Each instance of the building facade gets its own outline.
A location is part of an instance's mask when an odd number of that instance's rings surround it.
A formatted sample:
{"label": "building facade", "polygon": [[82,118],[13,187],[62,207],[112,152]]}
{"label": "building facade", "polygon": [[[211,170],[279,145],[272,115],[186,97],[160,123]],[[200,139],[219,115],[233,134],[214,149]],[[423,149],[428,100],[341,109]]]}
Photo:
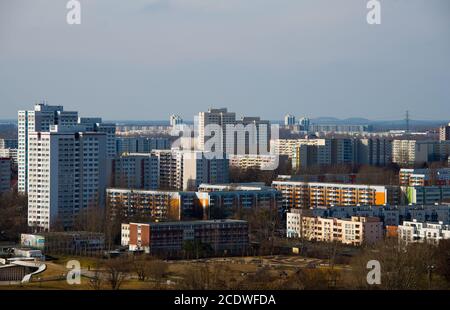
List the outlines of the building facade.
{"label": "building facade", "polygon": [[401,196],[400,188],[395,186],[381,186],[350,184],[326,183],[303,182],[297,181],[273,181],[271,186],[282,193],[282,204],[284,209],[297,208],[322,207],[330,207],[334,205],[350,206],[359,204],[364,205],[374,205],[399,204]]}
{"label": "building facade", "polygon": [[[208,112],[200,112],[196,121],[198,136],[197,146],[200,150],[239,155],[250,154],[269,154],[270,150],[271,129],[269,121],[262,120],[258,117],[244,117],[237,121],[235,112],[230,112],[225,108],[219,109],[209,109]],[[209,125],[214,125],[218,128],[210,128]],[[216,133],[214,132],[216,129],[221,131]]]}
{"label": "building facade", "polygon": [[439,137],[440,141],[446,141],[450,140],[450,123],[448,123],[448,125],[441,126],[439,132]]}
{"label": "building facade", "polygon": [[294,115],[288,114],[287,114],[284,119],[284,125],[287,127],[294,126],[296,123],[296,119]]}
{"label": "building facade", "polygon": [[393,140],[392,152],[393,162],[402,165],[416,165],[436,161],[446,161],[450,153],[450,141],[419,140]]}
{"label": "building facade", "polygon": [[227,185],[218,185],[202,184],[199,188],[199,192],[158,191],[141,190],[131,190],[111,188],[107,189],[107,200],[111,209],[121,213],[125,217],[130,218],[134,216],[138,216],[146,218],[153,221],[181,220],[192,219],[216,219],[230,216],[241,210],[264,209],[268,210],[272,209],[279,213],[281,206],[281,197],[280,193],[272,188],[263,186]]}
{"label": "building facade", "polygon": [[113,177],[112,175],[113,183],[111,187],[133,189],[159,189],[159,163],[158,158],[156,155],[149,153],[124,153],[121,155],[116,157],[113,161]]}
{"label": "building facade", "polygon": [[40,132],[49,131],[51,125],[76,125],[78,121],[78,112],[72,112],[64,111],[63,106],[51,106],[44,103],[35,104],[34,110],[23,110],[18,112],[18,192],[27,192],[28,188],[28,134],[35,132]]}
{"label": "building facade", "polygon": [[105,248],[105,237],[103,233],[85,232],[49,232],[51,233],[33,234],[21,234],[21,246],[41,250],[45,253],[63,254],[72,255],[79,255],[88,256],[101,254]]}
{"label": "building facade", "polygon": [[209,246],[212,254],[243,254],[247,249],[249,240],[248,233],[248,224],[246,221],[234,220],[209,220],[205,221],[166,222],[158,223],[132,223],[122,224],[122,246],[128,246],[130,251],[143,251],[147,253],[162,253],[170,255],[178,255],[182,253],[188,243],[195,244],[195,243]]}
{"label": "building facade", "polygon": [[398,235],[399,241],[407,244],[417,242],[425,242],[433,244],[438,244],[440,240],[450,239],[450,225],[445,225],[442,223],[419,222],[416,220],[411,221],[407,221],[403,222],[403,225],[398,225]]}
{"label": "building facade", "polygon": [[450,185],[450,168],[428,169],[430,168],[422,169],[406,169],[402,168],[404,169],[400,169],[399,176],[399,184],[402,186],[425,186],[436,185],[441,186]]}
{"label": "building facade", "polygon": [[167,150],[171,148],[171,144],[169,138],[163,138],[141,137],[116,137],[116,154],[121,155],[124,153],[149,153],[155,150]]}
{"label": "building facade", "polygon": [[310,241],[327,242],[336,242],[348,245],[359,246],[363,244],[373,244],[383,240],[383,224],[378,218],[372,217],[364,217],[354,216],[349,219],[326,218],[310,216],[305,216],[300,212],[292,212],[287,214],[287,238],[303,238]]}
{"label": "building facade", "polygon": [[107,147],[106,134],[82,131],[84,127],[80,126],[75,127],[71,126],[67,127],[57,125],[46,132],[30,132],[28,138],[28,225],[37,229],[46,231],[51,230],[52,226],[57,224],[65,228],[70,228],[76,216],[80,211],[89,207],[102,207],[104,203],[104,196],[107,183]]}
{"label": "building facade", "polygon": [[401,187],[406,194],[406,202],[410,204],[431,204],[445,202],[450,202],[450,186],[412,186],[408,187]]}
{"label": "building facade", "polygon": [[411,221],[415,219],[420,222],[442,222],[445,224],[450,224],[450,205],[446,204],[438,205],[431,204],[433,205],[405,205],[393,206],[389,205],[383,206],[335,206],[328,208],[314,208],[311,210],[307,210],[303,212],[310,212],[313,216],[324,217],[330,217],[343,219],[353,217],[351,216],[376,217],[382,221],[384,226],[396,226],[400,225],[405,221]]}
{"label": "building facade", "polygon": [[11,160],[8,158],[4,158],[0,157],[0,194],[4,192],[9,191],[11,187]]}

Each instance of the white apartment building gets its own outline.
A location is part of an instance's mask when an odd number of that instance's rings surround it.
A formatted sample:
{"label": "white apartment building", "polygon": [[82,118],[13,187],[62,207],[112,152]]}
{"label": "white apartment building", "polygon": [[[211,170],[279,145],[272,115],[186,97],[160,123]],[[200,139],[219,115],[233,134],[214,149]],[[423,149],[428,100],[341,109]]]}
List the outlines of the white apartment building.
{"label": "white apartment building", "polygon": [[196,190],[200,184],[204,183],[215,184],[229,183],[229,165],[228,158],[217,158],[215,157],[211,158],[207,158],[207,153],[200,151],[178,151],[182,161],[182,190]]}
{"label": "white apartment building", "polygon": [[11,160],[8,158],[4,158],[0,157],[0,194],[9,190],[11,185]]}
{"label": "white apartment building", "polygon": [[213,184],[222,183],[228,183],[229,179],[229,164],[228,159],[225,154],[219,158],[214,156],[208,152],[172,149],[173,150],[156,150],[152,152],[158,159],[159,171],[159,188],[169,190],[196,190],[199,185],[203,183],[209,183]]}
{"label": "white apartment building", "polygon": [[437,223],[419,222],[415,220],[411,221],[404,221],[403,224],[398,226],[398,236],[400,241],[406,243],[406,244],[416,242],[428,242],[432,244],[438,244],[440,240],[446,239],[450,239],[450,225],[445,225],[441,222]]}
{"label": "white apartment building", "polygon": [[[106,123],[102,123],[102,119],[97,117],[78,117],[78,112],[72,111],[64,111],[63,106],[52,106],[44,103],[36,104],[33,111],[28,111],[24,110],[18,112],[18,149],[17,153],[18,173],[18,188],[19,192],[28,192],[28,135],[34,132],[48,132],[52,126],[56,125],[62,127],[82,125],[85,132],[100,132],[106,134],[107,148],[106,156],[110,161],[115,157],[116,153],[116,149],[115,134],[116,128],[115,124]],[[111,161],[106,168],[109,175],[111,169]]]}
{"label": "white apartment building", "polygon": [[51,106],[44,103],[35,104],[34,110],[29,111],[23,110],[18,112],[18,150],[17,154],[18,168],[18,192],[27,192],[27,188],[28,150],[28,135],[33,132],[49,131],[51,125],[75,125],[78,121],[78,112],[70,112],[64,111],[63,106]]}
{"label": "white apartment building", "polygon": [[394,140],[392,146],[392,154],[393,162],[396,163],[406,165],[420,164],[428,162],[435,161],[443,160],[447,159],[450,153],[450,141],[419,140]]}
{"label": "white apartment building", "polygon": [[51,126],[50,131],[42,132],[28,132],[28,225],[37,229],[47,231],[51,230],[53,225],[59,224],[68,229],[73,225],[73,221],[79,211],[91,207],[104,205],[104,198],[107,181],[107,147],[106,134],[102,133],[86,132],[84,126]]}
{"label": "white apartment building", "polygon": [[170,126],[175,127],[175,126],[183,124],[183,119],[178,115],[176,115],[174,114],[170,116]]}
{"label": "white apartment building", "polygon": [[296,119],[294,115],[288,114],[287,114],[284,119],[284,122],[285,126],[294,126],[296,123]]}
{"label": "white apartment building", "polygon": [[447,124],[449,125],[441,126],[440,129],[440,133],[439,137],[440,141],[445,141],[450,140],[450,123]]}

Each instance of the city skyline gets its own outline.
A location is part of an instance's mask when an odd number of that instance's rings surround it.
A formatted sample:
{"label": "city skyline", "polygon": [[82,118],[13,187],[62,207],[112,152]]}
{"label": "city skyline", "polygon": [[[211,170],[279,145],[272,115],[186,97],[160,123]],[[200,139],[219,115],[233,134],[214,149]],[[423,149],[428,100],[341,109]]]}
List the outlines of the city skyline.
{"label": "city skyline", "polygon": [[211,107],[227,107],[244,115],[253,115],[256,108],[263,119],[283,119],[285,112],[312,117],[329,116],[344,118],[349,116],[379,119],[401,118],[408,109],[416,119],[435,120],[449,112],[448,101],[450,90],[446,84],[450,77],[449,45],[450,27],[446,14],[450,9],[449,1],[435,0],[432,5],[423,0],[383,2],[382,24],[374,27],[364,21],[367,10],[365,1],[349,0],[345,6],[335,1],[304,1],[282,0],[245,1],[143,0],[130,2],[114,1],[82,1],[82,25],[67,25],[65,3],[48,0],[27,1],[7,0],[0,3],[1,31],[0,66],[0,98],[5,118],[15,118],[16,112],[43,98],[53,105],[64,105],[69,110],[84,110],[86,115],[103,115],[104,119],[151,120],[166,120],[171,113],[177,113],[184,119],[190,119],[193,111],[204,111]]}

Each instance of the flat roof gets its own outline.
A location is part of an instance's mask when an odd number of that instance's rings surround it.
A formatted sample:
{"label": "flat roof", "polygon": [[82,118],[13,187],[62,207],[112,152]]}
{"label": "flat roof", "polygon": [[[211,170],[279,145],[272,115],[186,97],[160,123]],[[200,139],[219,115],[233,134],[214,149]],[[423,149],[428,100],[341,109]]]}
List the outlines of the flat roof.
{"label": "flat roof", "polygon": [[131,222],[127,224],[146,225],[159,226],[180,225],[203,225],[219,223],[248,223],[247,221],[243,220],[224,219],[222,220],[203,220],[185,221],[181,221],[159,222],[153,222],[141,223]]}

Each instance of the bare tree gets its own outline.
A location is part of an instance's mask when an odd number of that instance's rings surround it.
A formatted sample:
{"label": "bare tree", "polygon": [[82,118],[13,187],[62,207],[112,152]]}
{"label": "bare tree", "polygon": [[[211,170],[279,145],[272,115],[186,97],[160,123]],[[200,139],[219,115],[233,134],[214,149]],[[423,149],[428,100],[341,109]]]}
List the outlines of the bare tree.
{"label": "bare tree", "polygon": [[110,286],[112,290],[119,290],[127,276],[130,270],[129,266],[130,262],[129,260],[122,258],[115,259],[111,259],[105,262],[105,271],[107,275],[107,281]]}

